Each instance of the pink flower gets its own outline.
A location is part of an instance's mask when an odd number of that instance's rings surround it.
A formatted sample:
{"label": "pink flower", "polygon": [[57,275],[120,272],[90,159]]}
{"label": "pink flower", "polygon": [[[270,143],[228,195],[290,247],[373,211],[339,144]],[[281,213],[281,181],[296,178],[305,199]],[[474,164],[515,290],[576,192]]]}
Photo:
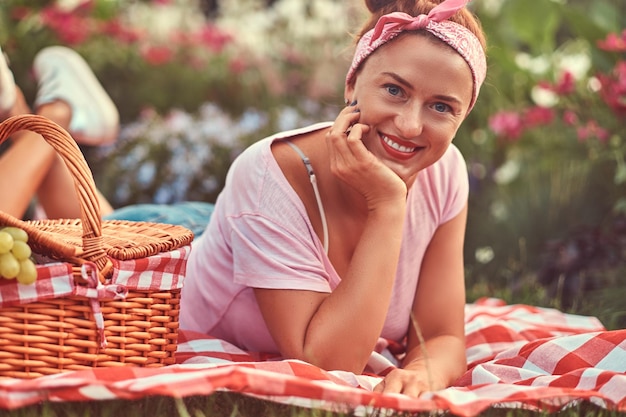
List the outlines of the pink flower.
{"label": "pink flower", "polygon": [[101,30],[103,34],[113,37],[116,40],[121,42],[125,44],[131,44],[136,42],[141,39],[142,35],[140,31],[136,29],[127,27],[122,24],[118,18],[114,18],[114,19],[104,22],[101,27]]}
{"label": "pink flower", "polygon": [[249,66],[247,62],[243,59],[238,57],[234,58],[232,58],[229,62],[228,66],[230,70],[231,71],[236,74],[240,74],[244,72],[248,67]]}
{"label": "pink flower", "polygon": [[511,140],[515,140],[522,134],[523,130],[522,118],[519,113],[508,111],[502,111],[491,116],[488,123],[491,130],[499,137],[505,137]]}
{"label": "pink flower", "polygon": [[534,106],[526,109],[523,115],[523,121],[524,125],[528,128],[532,128],[536,126],[545,125],[550,124],[554,119],[555,115],[552,109],[540,106]]}
{"label": "pink flower", "polygon": [[196,32],[195,32],[190,35],[190,43],[206,47],[213,52],[221,52],[232,40],[232,36],[229,34],[212,25],[206,25]]}
{"label": "pink flower", "polygon": [[605,142],[609,137],[609,132],[605,129],[599,126],[595,120],[589,120],[586,125],[582,126],[577,129],[577,133],[579,141],[585,141],[590,138],[595,137],[601,141],[601,142]]}
{"label": "pink flower", "polygon": [[564,71],[561,76],[556,85],[554,90],[557,94],[562,95],[573,93],[575,89],[575,79],[572,73],[568,71]]}
{"label": "pink flower", "polygon": [[574,111],[570,110],[566,110],[563,114],[563,121],[566,125],[573,126],[577,124],[579,119],[577,115]]}
{"label": "pink flower", "polygon": [[599,48],[607,51],[618,52],[626,52],[626,29],[624,29],[619,37],[614,33],[609,33],[605,39],[597,42]]}
{"label": "pink flower", "polygon": [[626,116],[626,61],[619,61],[614,68],[611,74],[599,74],[598,76],[601,86],[600,95],[610,108],[619,116]]}
{"label": "pink flower", "polygon": [[141,49],[141,54],[145,61],[152,65],[157,66],[165,64],[172,61],[174,54],[172,50],[166,46],[160,46],[150,45]]}
{"label": "pink flower", "polygon": [[559,79],[556,84],[551,83],[545,80],[538,83],[538,87],[551,91],[559,95],[565,95],[573,93],[575,90],[575,79],[572,73],[566,70],[561,74]]}
{"label": "pink flower", "polygon": [[69,45],[77,45],[83,43],[91,36],[94,24],[90,18],[82,16],[74,11],[65,12],[55,7],[49,7],[42,10],[41,15],[41,19],[44,25],[48,27],[55,32],[61,41]]}

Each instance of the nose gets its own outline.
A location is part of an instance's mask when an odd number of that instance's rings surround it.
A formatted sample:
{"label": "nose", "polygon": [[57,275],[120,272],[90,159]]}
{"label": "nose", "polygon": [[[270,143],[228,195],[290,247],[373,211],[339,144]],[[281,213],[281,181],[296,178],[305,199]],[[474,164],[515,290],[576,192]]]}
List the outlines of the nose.
{"label": "nose", "polygon": [[404,138],[409,139],[419,136],[422,132],[423,128],[424,116],[421,110],[418,106],[406,106],[397,114],[395,122],[399,132]]}

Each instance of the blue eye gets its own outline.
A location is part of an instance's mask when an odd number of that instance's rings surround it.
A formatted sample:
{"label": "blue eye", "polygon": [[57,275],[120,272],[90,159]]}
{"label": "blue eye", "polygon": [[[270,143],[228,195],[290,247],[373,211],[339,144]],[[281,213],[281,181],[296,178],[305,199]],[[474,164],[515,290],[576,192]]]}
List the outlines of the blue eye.
{"label": "blue eye", "polygon": [[448,105],[444,103],[437,103],[434,105],[434,109],[438,112],[442,112],[440,113],[446,112],[451,110],[451,107]]}
{"label": "blue eye", "polygon": [[386,88],[390,95],[396,96],[400,95],[402,90],[397,86],[393,85],[387,85]]}

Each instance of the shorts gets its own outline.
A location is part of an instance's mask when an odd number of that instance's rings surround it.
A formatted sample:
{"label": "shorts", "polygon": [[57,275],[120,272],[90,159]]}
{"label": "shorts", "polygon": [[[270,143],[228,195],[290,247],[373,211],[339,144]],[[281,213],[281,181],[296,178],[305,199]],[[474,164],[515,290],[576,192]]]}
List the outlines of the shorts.
{"label": "shorts", "polygon": [[179,225],[190,229],[194,234],[195,238],[199,237],[204,231],[209,221],[215,206],[211,203],[189,201],[171,204],[136,204],[120,208],[103,217],[104,220],[126,220],[131,221],[161,223]]}

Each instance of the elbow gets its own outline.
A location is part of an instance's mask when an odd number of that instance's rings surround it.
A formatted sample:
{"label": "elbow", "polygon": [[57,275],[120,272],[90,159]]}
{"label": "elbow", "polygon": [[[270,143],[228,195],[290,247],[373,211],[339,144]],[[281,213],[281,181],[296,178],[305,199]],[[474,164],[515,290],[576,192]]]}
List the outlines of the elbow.
{"label": "elbow", "polygon": [[464,350],[463,352],[459,354],[457,358],[452,362],[453,364],[450,370],[449,374],[449,378],[447,382],[446,386],[450,386],[452,385],[467,372],[468,367],[467,364],[467,358]]}
{"label": "elbow", "polygon": [[367,364],[371,351],[368,351],[366,355],[360,352],[354,352],[354,349],[346,350],[340,349],[336,346],[320,347],[309,346],[304,348],[300,358],[296,358],[325,370],[330,371],[338,370],[350,372],[358,375],[362,374]]}

